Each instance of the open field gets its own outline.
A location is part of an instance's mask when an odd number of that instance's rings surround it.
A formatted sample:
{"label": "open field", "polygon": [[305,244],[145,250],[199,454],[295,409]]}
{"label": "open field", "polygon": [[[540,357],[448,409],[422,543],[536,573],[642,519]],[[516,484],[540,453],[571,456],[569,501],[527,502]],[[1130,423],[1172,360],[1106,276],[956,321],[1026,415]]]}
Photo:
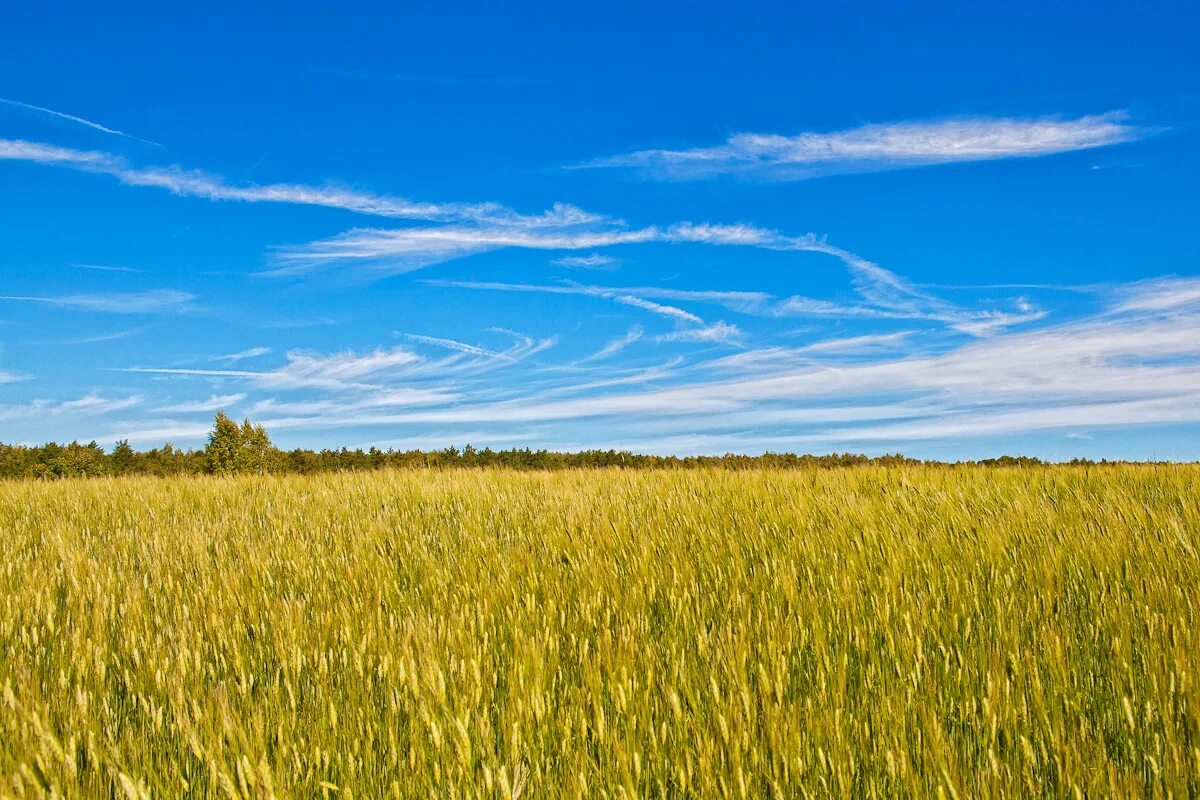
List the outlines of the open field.
{"label": "open field", "polygon": [[422,471],[270,478],[9,482],[0,488],[0,796],[445,797],[828,796],[1195,796],[1200,790],[1200,466],[999,468],[909,467],[787,471]]}

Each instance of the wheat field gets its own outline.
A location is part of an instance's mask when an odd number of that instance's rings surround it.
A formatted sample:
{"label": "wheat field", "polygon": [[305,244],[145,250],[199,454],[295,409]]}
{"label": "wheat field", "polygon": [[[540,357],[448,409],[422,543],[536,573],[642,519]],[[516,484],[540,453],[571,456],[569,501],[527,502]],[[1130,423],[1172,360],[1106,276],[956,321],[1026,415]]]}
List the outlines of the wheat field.
{"label": "wheat field", "polygon": [[781,471],[414,471],[271,478],[201,479],[126,478],[0,485],[0,797],[979,797],[1074,796],[1195,797],[1200,790],[1200,557],[1200,468],[1192,466],[958,468],[911,467]]}

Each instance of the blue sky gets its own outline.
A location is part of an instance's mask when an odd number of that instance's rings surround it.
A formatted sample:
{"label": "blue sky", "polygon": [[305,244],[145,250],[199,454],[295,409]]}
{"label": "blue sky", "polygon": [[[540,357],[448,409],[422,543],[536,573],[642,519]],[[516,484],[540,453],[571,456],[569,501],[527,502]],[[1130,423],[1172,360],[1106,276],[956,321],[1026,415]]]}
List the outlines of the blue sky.
{"label": "blue sky", "polygon": [[1200,459],[1200,153],[1200,59],[1193,41],[1200,15],[1193,4],[1045,9],[1044,4],[859,6],[532,5],[519,12],[480,4],[216,5],[194,10],[49,4],[6,9],[0,57],[0,440],[200,445],[217,408],[264,423],[280,446],[627,448],[662,453],[861,451],[954,459],[1017,453],[1049,457]]}

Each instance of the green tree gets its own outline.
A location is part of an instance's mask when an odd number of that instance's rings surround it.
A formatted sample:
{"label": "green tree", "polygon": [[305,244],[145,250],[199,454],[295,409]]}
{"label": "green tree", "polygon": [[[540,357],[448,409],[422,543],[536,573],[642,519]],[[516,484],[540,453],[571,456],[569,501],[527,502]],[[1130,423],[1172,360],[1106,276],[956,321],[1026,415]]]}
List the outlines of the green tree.
{"label": "green tree", "polygon": [[110,456],[110,461],[111,471],[118,476],[132,472],[136,456],[134,451],[127,440],[124,439],[117,442],[114,447]]}
{"label": "green tree", "polygon": [[217,412],[204,454],[204,470],[211,474],[226,475],[242,473],[252,473],[263,474],[274,471],[281,464],[281,456],[272,443],[264,427],[260,425],[254,425],[247,418],[240,426],[223,412]]}
{"label": "green tree", "polygon": [[227,415],[222,411],[218,411],[215,417],[213,430],[210,432],[205,450],[205,471],[211,474],[226,475],[234,474],[238,468],[239,455],[242,445],[242,429]]}
{"label": "green tree", "polygon": [[235,463],[235,470],[240,473],[245,472],[263,474],[273,471],[276,461],[276,451],[264,427],[260,425],[253,425],[247,418],[243,423],[240,433],[241,440]]}

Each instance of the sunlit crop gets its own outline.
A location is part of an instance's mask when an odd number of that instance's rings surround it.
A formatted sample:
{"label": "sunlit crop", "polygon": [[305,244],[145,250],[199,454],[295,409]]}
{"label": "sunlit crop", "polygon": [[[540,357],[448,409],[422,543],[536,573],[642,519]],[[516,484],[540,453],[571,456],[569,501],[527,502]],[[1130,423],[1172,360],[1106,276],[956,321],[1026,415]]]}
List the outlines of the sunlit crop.
{"label": "sunlit crop", "polygon": [[412,471],[306,477],[126,479],[0,483],[0,797],[760,797],[1195,796],[1200,790],[1200,468],[1188,466],[961,468],[907,467],[781,471]]}

